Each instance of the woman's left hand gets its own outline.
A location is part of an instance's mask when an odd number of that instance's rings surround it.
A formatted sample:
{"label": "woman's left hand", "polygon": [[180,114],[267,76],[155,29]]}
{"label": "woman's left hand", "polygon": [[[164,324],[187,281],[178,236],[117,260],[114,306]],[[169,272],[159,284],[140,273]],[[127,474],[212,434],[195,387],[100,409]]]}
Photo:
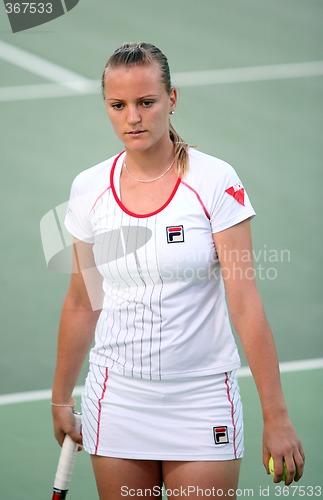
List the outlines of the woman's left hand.
{"label": "woman's left hand", "polygon": [[270,473],[268,464],[271,455],[275,465],[274,483],[281,482],[284,471],[284,460],[287,471],[285,481],[286,486],[290,485],[293,481],[297,482],[302,477],[305,460],[305,456],[302,445],[288,416],[283,416],[265,421],[263,436],[263,463],[268,474]]}

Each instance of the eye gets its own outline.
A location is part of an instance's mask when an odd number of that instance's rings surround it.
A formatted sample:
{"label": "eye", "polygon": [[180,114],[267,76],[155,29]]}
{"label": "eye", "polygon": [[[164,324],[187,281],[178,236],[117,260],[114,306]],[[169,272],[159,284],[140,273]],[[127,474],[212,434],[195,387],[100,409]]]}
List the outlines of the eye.
{"label": "eye", "polygon": [[150,100],[146,100],[142,101],[142,106],[145,108],[151,107],[153,105],[154,101]]}
{"label": "eye", "polygon": [[111,104],[111,107],[116,110],[119,111],[117,110],[122,110],[123,108],[123,104],[121,103],[113,103],[115,104]]}

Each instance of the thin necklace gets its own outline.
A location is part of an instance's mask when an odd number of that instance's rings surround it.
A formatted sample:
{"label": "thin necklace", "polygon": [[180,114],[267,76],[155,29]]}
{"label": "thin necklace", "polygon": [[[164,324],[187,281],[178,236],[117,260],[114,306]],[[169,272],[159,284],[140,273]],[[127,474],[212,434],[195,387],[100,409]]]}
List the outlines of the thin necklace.
{"label": "thin necklace", "polygon": [[174,163],[175,159],[174,159],[171,164],[166,170],[166,171],[157,177],[152,179],[139,179],[135,177],[129,172],[126,164],[126,160],[124,160],[123,165],[124,168],[129,176],[130,177],[134,180],[138,182],[145,183],[149,183],[154,182],[158,180],[167,174],[172,167]]}

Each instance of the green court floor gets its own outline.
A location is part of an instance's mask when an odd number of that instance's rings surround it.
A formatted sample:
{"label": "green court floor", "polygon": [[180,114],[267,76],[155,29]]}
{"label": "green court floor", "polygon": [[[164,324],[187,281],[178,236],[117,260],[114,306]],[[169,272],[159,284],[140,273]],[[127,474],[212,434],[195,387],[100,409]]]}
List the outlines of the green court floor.
{"label": "green court floor", "polygon": [[[201,0],[125,1],[109,0],[80,1],[76,7],[50,23],[19,33],[12,33],[3,5],[0,6],[0,24],[1,202],[1,315],[0,394],[5,395],[50,389],[55,362],[56,336],[61,305],[69,276],[51,271],[46,267],[39,223],[45,214],[68,199],[71,182],[77,173],[118,152],[123,147],[115,138],[106,116],[100,93],[100,76],[108,55],[124,41],[143,40],[156,44],[168,55],[175,85],[179,87],[179,103],[173,124],[189,143],[232,164],[240,174],[257,213],[252,225],[258,285],[275,335],[280,361],[296,363],[293,372],[283,373],[282,377],[290,412],[304,444],[307,455],[306,475],[300,484],[308,489],[290,490],[289,496],[296,498],[314,496],[309,488],[322,485],[321,427],[323,414],[322,368],[298,371],[298,360],[323,359],[323,276],[321,259],[323,242],[322,226],[323,88],[323,0]],[[0,405],[1,431],[1,499],[23,500],[27,495],[37,500],[48,499],[59,450],[52,436],[49,402],[45,399],[41,401]],[[245,410],[246,448],[240,483],[243,499],[251,488],[255,498],[284,496],[265,475],[261,462],[261,422],[259,406],[251,377],[240,377]],[[97,498],[89,460],[83,452],[78,458],[69,499]],[[78,382],[83,383],[86,366]]]}

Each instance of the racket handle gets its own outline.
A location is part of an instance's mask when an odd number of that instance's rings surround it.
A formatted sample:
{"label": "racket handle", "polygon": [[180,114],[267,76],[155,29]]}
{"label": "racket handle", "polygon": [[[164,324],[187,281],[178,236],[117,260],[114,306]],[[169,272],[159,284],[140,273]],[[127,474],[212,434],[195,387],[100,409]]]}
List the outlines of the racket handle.
{"label": "racket handle", "polygon": [[53,493],[52,500],[64,500],[66,498],[67,492],[69,490],[65,490],[55,491],[55,487],[53,490]]}
{"label": "racket handle", "polygon": [[[66,434],[61,450],[55,478],[54,482],[53,495],[52,500],[65,499],[69,486],[75,462],[78,445],[73,440]],[[81,414],[78,412],[73,412],[75,419],[75,425],[76,429],[80,432],[81,426]]]}

